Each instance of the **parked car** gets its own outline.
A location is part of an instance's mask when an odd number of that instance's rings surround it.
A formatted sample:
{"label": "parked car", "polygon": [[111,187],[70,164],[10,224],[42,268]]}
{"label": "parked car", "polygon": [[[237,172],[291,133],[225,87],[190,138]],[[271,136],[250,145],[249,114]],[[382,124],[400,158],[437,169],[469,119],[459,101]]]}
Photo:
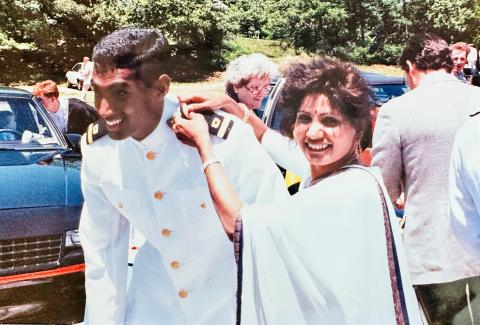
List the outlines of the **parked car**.
{"label": "parked car", "polygon": [[40,102],[27,91],[10,88],[0,88],[0,323],[70,324],[83,320],[85,298],[84,287],[84,267],[83,254],[78,235],[79,220],[83,199],[80,187],[80,175],[81,157],[79,149],[79,135],[62,135]]}
{"label": "parked car", "polygon": [[70,70],[66,72],[67,86],[69,88],[74,87],[81,91],[83,84],[83,82],[84,78],[80,71],[82,66],[82,62],[79,62],[74,65]]}

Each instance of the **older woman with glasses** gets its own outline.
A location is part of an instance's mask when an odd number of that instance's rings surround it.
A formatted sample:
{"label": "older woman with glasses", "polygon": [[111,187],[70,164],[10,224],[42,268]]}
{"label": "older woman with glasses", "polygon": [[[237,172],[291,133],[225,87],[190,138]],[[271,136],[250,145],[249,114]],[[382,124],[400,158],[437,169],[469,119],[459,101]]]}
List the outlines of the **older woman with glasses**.
{"label": "older woman with glasses", "polygon": [[229,63],[225,73],[226,93],[236,101],[244,105],[244,116],[248,117],[249,112],[252,110],[257,116],[262,117],[262,112],[256,111],[261,105],[264,98],[271,89],[270,83],[272,78],[278,75],[278,70],[275,64],[262,54],[256,53],[254,54],[241,56]]}
{"label": "older woman with glasses", "polygon": [[229,181],[227,173],[214,155],[206,122],[201,115],[187,109],[187,120],[174,115],[172,129],[179,137],[190,139],[196,146],[202,161],[211,196],[226,233],[233,238],[238,259],[239,286],[237,324],[293,324],[298,325],[321,324],[421,324],[418,306],[410,279],[402,243],[392,206],[377,170],[360,166],[356,148],[370,121],[371,90],[353,65],[325,58],[316,57],[291,64],[285,73],[286,80],[281,100],[285,111],[282,123],[283,133],[296,141],[309,166],[309,176],[304,177],[301,192],[276,205],[248,206],[241,201]]}

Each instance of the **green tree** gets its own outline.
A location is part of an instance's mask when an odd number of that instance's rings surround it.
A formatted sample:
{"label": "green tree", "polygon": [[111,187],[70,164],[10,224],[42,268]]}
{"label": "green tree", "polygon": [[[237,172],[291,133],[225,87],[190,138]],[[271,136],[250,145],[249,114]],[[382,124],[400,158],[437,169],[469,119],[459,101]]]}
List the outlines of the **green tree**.
{"label": "green tree", "polygon": [[62,76],[65,70],[86,55],[90,55],[94,46],[102,36],[120,27],[131,25],[156,27],[163,31],[173,45],[174,53],[192,59],[204,58],[210,68],[224,64],[222,57],[225,46],[224,39],[231,26],[228,8],[217,0],[74,0],[0,0],[0,4],[4,10],[0,11],[0,40],[5,47],[17,44],[25,44],[31,51],[14,49],[2,50],[0,64],[8,71],[13,71],[16,67],[12,64],[5,66],[9,62],[26,63],[26,69],[37,71],[50,71],[47,76]]}
{"label": "green tree", "polygon": [[406,17],[409,21],[409,34],[418,33],[432,32],[444,37],[448,42],[462,41],[471,42],[480,35],[479,30],[479,0],[411,0],[406,3]]}
{"label": "green tree", "polygon": [[226,35],[233,30],[234,24],[231,23],[228,8],[220,2],[209,0],[200,1],[190,0],[145,0],[135,5],[128,17],[128,22],[157,28],[163,31],[174,46],[177,55],[188,56],[194,59],[202,58],[205,64],[215,66],[222,66],[224,63],[219,56],[223,48]]}
{"label": "green tree", "polygon": [[267,23],[267,27],[268,33],[272,39],[280,39],[297,48],[309,52],[320,52],[334,54],[337,47],[346,42],[347,36],[346,20],[348,16],[345,8],[332,1],[308,0],[280,0],[272,4]]}

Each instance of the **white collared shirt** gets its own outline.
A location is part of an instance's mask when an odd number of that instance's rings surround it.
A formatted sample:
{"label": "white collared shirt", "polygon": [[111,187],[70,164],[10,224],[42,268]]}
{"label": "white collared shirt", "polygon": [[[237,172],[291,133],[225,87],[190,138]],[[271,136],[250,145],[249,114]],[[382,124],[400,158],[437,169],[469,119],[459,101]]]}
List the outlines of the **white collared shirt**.
{"label": "white collared shirt", "polygon": [[58,98],[59,104],[59,109],[55,112],[48,111],[49,114],[58,128],[59,128],[62,133],[65,134],[67,130],[68,120],[68,99],[62,98]]}

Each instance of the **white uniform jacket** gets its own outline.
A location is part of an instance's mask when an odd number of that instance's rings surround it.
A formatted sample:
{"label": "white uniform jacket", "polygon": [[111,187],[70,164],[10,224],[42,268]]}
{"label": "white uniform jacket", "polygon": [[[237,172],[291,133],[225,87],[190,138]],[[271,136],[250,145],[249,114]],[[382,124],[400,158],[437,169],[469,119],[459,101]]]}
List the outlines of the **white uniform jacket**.
{"label": "white uniform jacket", "polygon": [[[232,243],[228,240],[214,208],[196,149],[182,144],[166,124],[167,119],[177,110],[178,103],[166,97],[163,117],[155,130],[140,143],[131,138],[116,142],[106,135],[88,146],[82,138],[83,163],[82,168],[82,187],[85,199],[80,226],[81,239],[85,254],[87,303],[86,324],[102,325],[135,324],[234,324],[235,312],[236,270]],[[256,140],[251,128],[233,116],[234,124],[227,141],[212,136],[215,153],[222,163],[242,200],[248,203],[268,203],[288,197],[280,172]],[[137,255],[128,292],[126,287],[128,245],[130,223],[147,239]]]}

